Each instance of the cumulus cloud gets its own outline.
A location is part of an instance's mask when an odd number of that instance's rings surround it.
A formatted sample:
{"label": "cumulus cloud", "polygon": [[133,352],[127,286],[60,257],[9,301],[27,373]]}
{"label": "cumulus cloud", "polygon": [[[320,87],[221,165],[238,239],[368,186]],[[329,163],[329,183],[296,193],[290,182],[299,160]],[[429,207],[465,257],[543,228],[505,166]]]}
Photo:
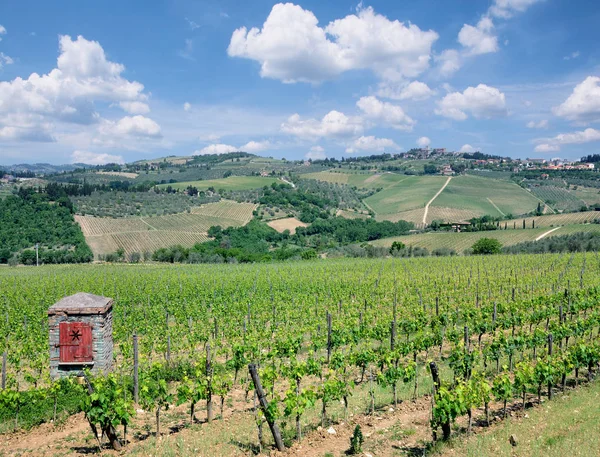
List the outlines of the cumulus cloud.
{"label": "cumulus cloud", "polygon": [[[243,145],[238,147],[231,145],[219,143],[209,145],[193,153],[193,155],[222,154],[233,152],[240,152],[240,151],[252,153],[263,151],[271,148],[272,144],[267,140],[263,141],[251,141]],[[218,139],[219,137],[215,135],[211,138]]]}
{"label": "cumulus cloud", "polygon": [[116,122],[105,120],[99,128],[99,132],[104,135],[111,137],[124,137],[129,136],[136,137],[157,138],[161,136],[161,130],[159,125],[151,119],[140,115],[136,115],[134,116],[126,116]]}
{"label": "cumulus cloud", "polygon": [[494,4],[490,7],[489,12],[492,15],[503,18],[509,18],[516,13],[520,13],[525,11],[531,6],[536,3],[543,1],[544,0],[494,0]]}
{"label": "cumulus cloud", "polygon": [[119,103],[120,107],[125,111],[131,114],[146,114],[150,112],[150,109],[147,103],[136,101],[124,101]]}
{"label": "cumulus cloud", "polygon": [[212,144],[205,147],[200,150],[194,152],[193,155],[225,154],[232,152],[239,152],[241,149],[231,145],[223,144]]}
{"label": "cumulus cloud", "polygon": [[324,160],[326,157],[325,151],[323,147],[316,145],[318,146],[312,146],[309,151],[304,155],[305,159],[318,160]]}
{"label": "cumulus cloud", "polygon": [[456,120],[466,120],[469,113],[476,118],[491,118],[505,116],[507,112],[506,108],[505,95],[496,88],[488,86],[484,84],[480,84],[476,87],[469,87],[463,92],[455,92],[447,94],[442,100],[438,101],[438,107],[435,111],[436,114]]}
{"label": "cumulus cloud", "polygon": [[[7,32],[6,28],[2,25],[0,25],[0,35],[5,35]],[[1,41],[1,37],[0,39]]]}
{"label": "cumulus cloud", "polygon": [[378,92],[377,93],[380,97],[399,100],[424,100],[430,97],[434,94],[434,91],[430,89],[428,85],[419,81],[413,81],[407,84],[398,84],[391,82],[384,82],[380,83]]}
{"label": "cumulus cloud", "polygon": [[428,147],[431,143],[431,141],[428,137],[424,136],[417,139],[417,145],[422,148]]}
{"label": "cumulus cloud", "polygon": [[460,54],[457,50],[452,49],[448,49],[443,51],[440,55],[436,56],[434,60],[437,64],[437,70],[439,74],[443,77],[448,77],[452,75],[461,68],[462,64],[462,58]]}
{"label": "cumulus cloud", "polygon": [[281,130],[286,133],[291,134],[303,139],[336,138],[348,138],[362,133],[363,129],[362,119],[358,117],[349,117],[338,111],[333,110],[324,116],[321,120],[313,119],[302,120],[298,113],[289,117],[287,121],[281,125]]}
{"label": "cumulus cloud", "polygon": [[62,134],[67,128],[68,124],[96,125],[103,129],[114,121],[104,121],[96,111],[96,102],[102,102],[119,106],[126,111],[132,113],[147,112],[147,95],[143,94],[144,86],[138,82],[125,79],[122,75],[125,69],[123,65],[108,60],[99,42],[87,40],[80,35],[75,39],[65,35],[59,37],[59,54],[56,67],[43,76],[33,72],[27,79],[18,77],[10,81],[0,81],[0,128],[5,132],[14,132],[10,136],[19,137],[23,140],[49,140]]}
{"label": "cumulus cloud", "polygon": [[537,122],[531,121],[526,124],[527,128],[534,129],[544,129],[548,128],[548,120],[541,120]]}
{"label": "cumulus cloud", "polygon": [[600,77],[594,76],[588,76],[586,79],[575,87],[572,93],[565,102],[553,109],[554,114],[572,121],[588,122],[600,120]]}
{"label": "cumulus cloud", "polygon": [[393,140],[385,138],[377,138],[373,136],[361,136],[353,141],[346,149],[346,153],[353,153],[361,151],[365,151],[382,152],[388,149],[398,149],[398,146]]}
{"label": "cumulus cloud", "polygon": [[536,146],[535,146],[534,150],[535,152],[539,152],[546,153],[559,151],[560,149],[559,145],[553,144],[543,143]]}
{"label": "cumulus cloud", "polygon": [[560,147],[564,145],[579,144],[600,141],[600,131],[592,128],[584,129],[586,130],[569,133],[560,134],[552,138],[541,138],[534,141],[538,144],[535,148],[535,152],[552,152],[560,150]]}
{"label": "cumulus cloud", "polygon": [[94,152],[75,150],[71,155],[71,163],[81,163],[91,165],[103,165],[109,163],[117,163],[121,164],[125,163],[123,157],[119,155],[112,155],[104,153],[94,153]]}
{"label": "cumulus cloud", "polygon": [[494,26],[492,20],[488,17],[483,16],[476,26],[464,24],[458,35],[458,40],[461,45],[466,48],[469,55],[477,55],[496,52],[498,51],[498,38],[493,34],[494,30]]}
{"label": "cumulus cloud", "polygon": [[383,102],[373,96],[369,96],[360,98],[357,103],[358,108],[363,112],[364,116],[368,119],[399,130],[407,131],[411,131],[416,122],[404,112],[401,107],[387,102]]}
{"label": "cumulus cloud", "polygon": [[271,148],[271,144],[270,141],[266,140],[264,141],[251,141],[240,147],[239,150],[250,153],[259,152]]}
{"label": "cumulus cloud", "polygon": [[397,80],[403,77],[415,77],[428,68],[432,45],[439,37],[433,30],[425,31],[413,24],[405,24],[376,13],[372,8],[359,8],[357,13],[331,22],[325,27],[319,27],[317,18],[312,12],[292,3],[274,5],[262,28],[238,28],[233,32],[228,49],[229,56],[251,59],[261,63],[261,77],[277,79],[287,83],[302,82],[317,83],[334,77],[346,71],[360,69],[371,69],[381,78]]}
{"label": "cumulus cloud", "polygon": [[189,102],[185,102],[183,105],[183,107],[184,111],[188,112],[191,111],[192,107],[192,106]]}
{"label": "cumulus cloud", "polygon": [[479,150],[475,148],[469,144],[464,144],[459,150],[459,152],[466,153],[472,153],[477,151]]}

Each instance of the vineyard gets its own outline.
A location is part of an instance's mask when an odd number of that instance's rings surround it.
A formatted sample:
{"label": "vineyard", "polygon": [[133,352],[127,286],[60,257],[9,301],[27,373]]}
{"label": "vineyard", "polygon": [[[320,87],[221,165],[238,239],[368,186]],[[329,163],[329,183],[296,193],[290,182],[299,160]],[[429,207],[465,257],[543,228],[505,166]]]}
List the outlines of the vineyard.
{"label": "vineyard", "polygon": [[535,186],[530,188],[531,193],[557,211],[576,211],[586,204],[575,195],[565,188],[547,185],[542,186]]}
{"label": "vineyard", "polygon": [[600,212],[592,211],[588,211],[584,212],[579,212],[560,214],[554,214],[522,218],[505,221],[509,230],[516,225],[517,229],[521,227],[524,219],[527,227],[531,227],[533,221],[535,221],[535,227],[553,227],[565,225],[582,224],[594,223],[600,220]]}
{"label": "vineyard", "polygon": [[[409,423],[419,439],[399,433],[402,448],[424,449],[423,437],[445,439],[456,432],[455,420],[466,433],[507,415],[507,409],[518,412],[595,377],[600,363],[599,329],[600,259],[597,253],[578,254],[369,260],[342,260],[260,265],[174,266],[156,265],[52,267],[1,269],[0,340],[7,362],[6,388],[0,392],[0,431],[38,424],[56,417],[65,417],[83,407],[89,421],[106,431],[112,445],[156,455],[248,455],[284,445],[304,455],[302,437],[330,426],[343,430],[345,422],[370,427],[361,417],[374,417],[391,426],[395,407],[405,423],[413,416],[426,419]],[[78,384],[49,381],[47,308],[62,297],[81,291],[112,297],[114,304],[115,369],[113,375],[90,380],[97,395],[88,395]],[[75,446],[34,451],[36,455],[73,454],[80,448],[92,453],[99,444],[80,435]],[[354,446],[378,456],[377,437],[368,434],[354,440]],[[345,434],[343,443],[332,436],[338,456],[349,447]],[[152,437],[170,429],[173,435],[159,440]],[[82,398],[81,407],[65,403],[71,398]],[[28,453],[27,443],[19,441],[21,456]],[[259,368],[253,383],[248,365]],[[10,445],[0,444],[0,453],[11,451]],[[223,432],[228,423],[236,434]],[[138,412],[132,406],[137,394]],[[194,424],[197,417],[209,423]]]}
{"label": "vineyard", "polygon": [[250,176],[233,176],[226,178],[195,181],[190,181],[178,182],[170,184],[165,184],[158,186],[164,188],[170,186],[175,189],[184,190],[189,186],[193,186],[200,190],[205,190],[212,188],[217,191],[221,190],[230,191],[236,191],[256,189],[260,188],[264,186],[269,186],[273,183],[278,182],[277,178]]}
{"label": "vineyard", "polygon": [[[535,241],[541,237],[548,237],[571,234],[581,232],[600,232],[600,224],[580,225],[570,225],[553,229],[546,227],[537,227],[537,220],[540,218],[535,218],[536,222],[536,228],[516,229],[498,230],[492,231],[456,233],[452,232],[433,232],[402,236],[383,239],[372,242],[373,246],[379,246],[390,247],[394,241],[401,241],[404,245],[425,248],[431,251],[438,249],[453,249],[459,254],[471,247],[479,238],[494,238],[501,242],[503,245],[508,246],[528,241]],[[521,226],[517,224],[517,228],[523,227]]]}
{"label": "vineyard", "polygon": [[75,220],[79,223],[88,244],[96,256],[112,253],[121,248],[127,257],[134,253],[144,254],[150,253],[159,248],[177,245],[188,247],[208,240],[207,233],[211,226],[221,226],[222,228],[245,225],[252,217],[252,212],[257,206],[253,204],[223,201],[192,208],[189,213],[179,213],[165,216],[118,218],[102,218],[86,216],[75,216]]}

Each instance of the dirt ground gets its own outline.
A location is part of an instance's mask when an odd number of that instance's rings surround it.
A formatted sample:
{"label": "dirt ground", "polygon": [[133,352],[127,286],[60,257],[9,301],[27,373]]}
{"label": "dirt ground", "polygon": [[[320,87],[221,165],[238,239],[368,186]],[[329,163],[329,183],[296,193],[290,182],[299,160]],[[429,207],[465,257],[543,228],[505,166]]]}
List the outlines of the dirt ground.
{"label": "dirt ground", "polygon": [[293,235],[298,227],[305,227],[308,225],[295,218],[289,218],[279,219],[268,222],[268,225],[277,231],[281,233],[286,230],[290,231]]}

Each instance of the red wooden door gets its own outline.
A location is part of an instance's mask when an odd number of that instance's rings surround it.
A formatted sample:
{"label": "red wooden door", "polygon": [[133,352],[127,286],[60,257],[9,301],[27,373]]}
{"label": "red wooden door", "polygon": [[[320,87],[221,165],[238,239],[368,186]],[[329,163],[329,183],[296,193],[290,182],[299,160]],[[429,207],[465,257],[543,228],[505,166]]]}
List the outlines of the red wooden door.
{"label": "red wooden door", "polygon": [[90,324],[79,322],[61,322],[59,326],[60,362],[65,363],[81,363],[93,361],[92,340],[92,330]]}

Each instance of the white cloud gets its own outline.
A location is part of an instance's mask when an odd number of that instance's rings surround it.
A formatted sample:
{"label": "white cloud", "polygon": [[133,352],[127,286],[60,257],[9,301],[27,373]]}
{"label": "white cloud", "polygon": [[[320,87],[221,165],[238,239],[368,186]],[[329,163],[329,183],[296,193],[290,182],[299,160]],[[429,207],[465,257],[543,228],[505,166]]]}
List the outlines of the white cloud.
{"label": "white cloud", "polygon": [[195,30],[201,27],[200,26],[200,25],[195,22],[196,21],[191,20],[186,17],[185,20],[188,24],[191,30]]}
{"label": "white cloud", "polygon": [[380,78],[397,80],[403,77],[414,77],[422,73],[429,65],[432,44],[437,40],[438,34],[433,31],[424,31],[414,24],[405,24],[378,14],[371,8],[359,8],[357,13],[331,22],[325,28],[319,27],[317,18],[312,12],[292,3],[274,5],[261,29],[241,27],[233,32],[228,49],[229,56],[251,59],[260,62],[262,77],[277,79],[287,83],[300,82],[317,83],[334,77],[348,70],[369,69],[375,72]]}
{"label": "white cloud", "polygon": [[431,144],[431,140],[427,137],[424,136],[419,138],[418,137],[417,142],[416,142],[419,147],[423,148],[427,147]]}
{"label": "white cloud", "polygon": [[0,25],[0,41],[2,41],[2,35],[5,35],[7,32],[6,28],[4,26]]}
{"label": "white cloud", "polygon": [[535,148],[535,152],[552,152],[560,150],[560,146],[564,145],[579,144],[600,141],[600,131],[592,128],[587,128],[587,129],[570,133],[560,134],[552,138],[541,138],[534,141],[539,143]]}
{"label": "white cloud", "polygon": [[150,109],[147,103],[136,101],[124,101],[119,103],[120,107],[125,111],[131,114],[146,114],[150,112]]}
{"label": "white cloud", "polygon": [[201,135],[199,138],[200,141],[215,142],[219,140],[220,140],[221,136],[213,133],[214,134]]}
{"label": "white cloud", "polygon": [[134,116],[126,116],[116,122],[110,121],[106,121],[98,128],[101,134],[111,137],[125,137],[127,136],[138,137],[157,138],[161,136],[161,130],[159,125],[151,119],[140,115],[136,115]]}
{"label": "white cloud", "polygon": [[587,122],[600,120],[600,77],[594,76],[588,76],[586,79],[575,87],[572,94],[568,97],[566,101],[559,106],[553,109],[555,115],[574,121]]}
{"label": "white cloud", "polygon": [[555,145],[544,143],[536,146],[534,149],[535,152],[539,152],[546,153],[559,151],[560,149],[559,145]]}
{"label": "white cloud", "polygon": [[437,70],[442,77],[448,77],[452,75],[461,68],[462,64],[462,60],[461,56],[457,50],[451,49],[447,49],[434,59],[437,64]]}
{"label": "white cloud", "polygon": [[346,153],[353,153],[361,151],[365,151],[382,152],[388,149],[398,149],[398,146],[393,140],[385,138],[377,138],[373,136],[361,136],[353,141],[346,149]]}
{"label": "white cloud", "polygon": [[[193,155],[220,154],[224,154],[232,152],[239,152],[241,151],[251,153],[259,152],[271,148],[272,144],[267,140],[263,141],[251,141],[239,147],[231,145],[219,143],[209,145],[193,153]],[[215,135],[210,135],[213,139],[218,139],[219,137]]]}
{"label": "white cloud", "polygon": [[271,141],[266,140],[264,141],[251,141],[240,147],[239,150],[250,153],[258,152],[263,151],[268,149],[272,146],[270,142]]}
{"label": "white cloud", "polygon": [[185,39],[185,44],[184,49],[178,51],[178,55],[183,58],[192,61],[196,59],[193,56],[194,45],[192,39]]}
{"label": "white cloud", "polygon": [[241,149],[231,145],[223,144],[212,144],[205,147],[200,150],[194,152],[193,155],[225,154],[232,152],[239,152]]}
{"label": "white cloud", "polygon": [[530,6],[544,0],[494,0],[494,4],[490,7],[489,11],[492,15],[503,18],[507,18],[511,17],[514,13],[520,13],[526,11]]}
{"label": "white cloud", "polygon": [[106,154],[107,153],[95,153],[93,152],[76,150],[72,153],[71,158],[71,163],[82,163],[90,165],[101,165],[109,163],[117,163],[121,164],[125,163],[125,162],[122,156]]}
{"label": "white cloud", "polygon": [[580,56],[580,52],[579,51],[575,51],[568,55],[563,57],[564,60],[569,60],[578,58]]}
{"label": "white cloud", "polygon": [[316,139],[324,137],[330,138],[348,138],[360,134],[363,130],[362,119],[355,117],[348,117],[343,113],[333,110],[324,116],[322,120],[312,119],[302,120],[298,114],[291,115],[287,121],[280,126],[283,132],[291,134],[304,139]]}
{"label": "white cloud", "polygon": [[192,107],[192,106],[189,102],[185,102],[183,105],[183,107],[184,111],[188,112],[191,111]]}
{"label": "white cloud", "polygon": [[464,144],[459,150],[459,152],[466,153],[472,153],[477,151],[479,150],[475,148],[469,144]]}
{"label": "white cloud", "polygon": [[325,151],[323,147],[316,145],[318,146],[312,146],[309,151],[304,155],[305,159],[318,160],[324,160],[326,157]]}
{"label": "white cloud", "polygon": [[375,96],[369,96],[360,98],[356,104],[358,107],[364,114],[366,118],[400,130],[411,131],[416,122],[406,114],[400,106],[378,100]]}
{"label": "white cloud", "polygon": [[489,118],[505,116],[507,113],[505,99],[505,95],[496,88],[488,86],[484,84],[480,84],[476,87],[468,87],[463,93],[455,92],[447,94],[442,100],[438,101],[438,107],[435,111],[436,114],[456,120],[467,120],[468,113],[477,118]]}
{"label": "white cloud", "polygon": [[424,100],[430,97],[434,94],[434,91],[430,89],[428,85],[419,81],[413,81],[408,84],[403,84],[399,85],[388,81],[380,83],[378,92],[377,93],[380,97],[401,100]]}
{"label": "white cloud", "polygon": [[498,38],[493,34],[494,26],[492,20],[488,17],[484,17],[481,18],[476,27],[466,24],[464,24],[458,35],[458,40],[461,45],[468,49],[468,55],[477,55],[496,52],[498,51]]}
{"label": "white cloud", "polygon": [[74,40],[69,36],[59,36],[59,54],[56,67],[43,76],[33,72],[26,80],[18,77],[11,81],[0,81],[0,128],[5,132],[12,132],[24,140],[59,138],[69,129],[69,125],[98,125],[102,127],[105,122],[96,111],[96,102],[117,104],[124,108],[142,109],[148,97],[143,92],[144,86],[138,82],[128,80],[122,77],[125,67],[121,64],[109,61],[99,43],[79,36]]}
{"label": "white cloud", "polygon": [[543,129],[548,128],[548,120],[540,120],[539,122],[531,121],[526,124],[527,128],[534,129]]}

